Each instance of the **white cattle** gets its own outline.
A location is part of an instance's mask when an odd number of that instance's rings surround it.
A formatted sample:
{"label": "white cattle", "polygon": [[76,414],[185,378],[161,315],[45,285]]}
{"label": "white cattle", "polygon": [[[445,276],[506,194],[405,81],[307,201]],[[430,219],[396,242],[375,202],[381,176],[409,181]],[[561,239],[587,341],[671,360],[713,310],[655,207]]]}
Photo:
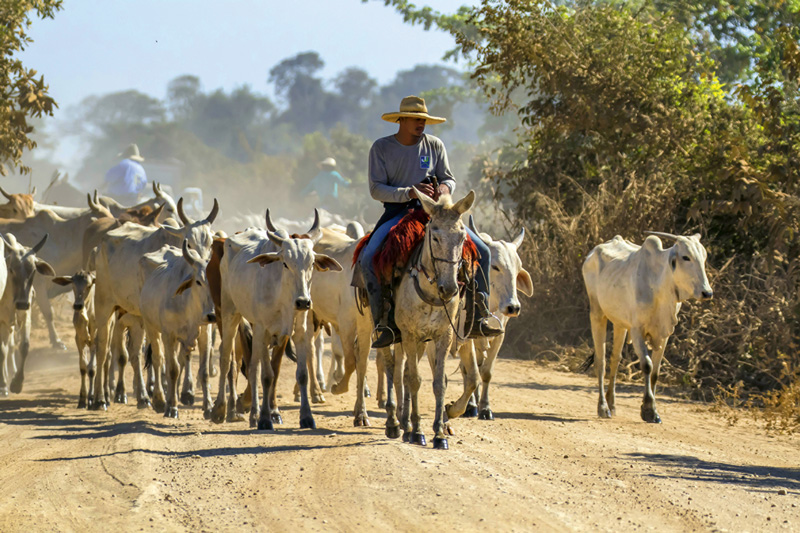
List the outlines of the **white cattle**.
{"label": "white cattle", "polygon": [[[79,397],[78,408],[87,408],[87,398],[94,398],[94,378],[96,370],[96,356],[94,339],[96,332],[96,327],[94,307],[94,273],[82,270],[70,276],[58,276],[51,280],[58,285],[72,287],[74,299],[73,306],[73,324],[75,331],[75,341],[79,357],[79,365],[81,377],[81,385]],[[88,393],[87,392],[87,373],[89,382]]]}
{"label": "white cattle", "polygon": [[[297,349],[297,368],[296,375],[301,394],[300,428],[314,428],[315,424],[308,400],[308,375],[307,360],[311,351],[311,336],[306,334],[308,312],[312,304],[309,288],[313,271],[341,270],[341,266],[333,258],[313,252],[313,244],[321,238],[318,213],[315,213],[315,221],[307,235],[296,238],[281,237],[268,230],[252,228],[228,238],[224,244],[224,253],[220,263],[221,281],[221,321],[222,341],[219,391],[210,419],[217,423],[224,422],[227,411],[225,381],[230,369],[233,344],[241,318],[246,319],[253,326],[253,343],[252,356],[248,371],[252,397],[250,424],[261,430],[273,429],[273,417],[280,423],[280,413],[271,400],[274,376],[268,353],[269,347],[277,347],[281,352],[291,336]],[[261,367],[261,381],[263,389],[263,404],[259,410],[258,391],[259,363]],[[230,387],[231,405],[236,405],[237,394],[235,388]]]}
{"label": "white cattle", "polygon": [[[65,273],[75,272],[83,268],[82,239],[87,227],[97,218],[111,216],[110,212],[102,206],[93,202],[87,194],[89,208],[80,216],[67,220],[48,210],[42,210],[32,217],[25,220],[16,221],[6,220],[0,221],[0,232],[12,232],[19,242],[26,246],[32,246],[41,240],[44,235],[49,235],[49,245],[41,250],[39,256],[50,264],[56,272]],[[35,282],[36,301],[44,317],[48,328],[51,344],[58,349],[67,349],[59,337],[53,324],[53,310],[49,300],[67,291],[67,287],[53,284],[38,276]]]}
{"label": "white cattle", "polygon": [[[154,370],[162,368],[162,357],[166,355],[166,365],[168,386],[165,417],[178,418],[178,382],[180,367],[178,348],[180,344],[181,354],[194,346],[198,339],[200,326],[217,322],[206,273],[207,260],[203,260],[197,253],[187,248],[188,240],[183,240],[182,249],[166,245],[154,252],[144,254],[139,261],[140,301],[139,307],[148,341],[152,349]],[[155,379],[153,402],[163,401],[164,394],[160,379]]]}
{"label": "white cattle", "polygon": [[13,357],[13,351],[9,352],[10,337],[14,328],[18,328],[14,333],[18,340],[21,357],[20,365],[10,385],[11,392],[17,393],[21,392],[24,379],[24,368],[30,345],[30,311],[33,283],[37,273],[47,276],[55,276],[53,268],[45,261],[37,257],[37,253],[43,248],[48,238],[45,234],[36,245],[30,249],[19,243],[13,234],[0,235],[4,246],[0,247],[4,260],[4,265],[0,270],[0,279],[4,278],[4,287],[0,301],[0,396],[7,396],[9,392],[6,358]]}
{"label": "white cattle", "polygon": [[[523,267],[518,252],[519,247],[523,241],[525,234],[524,227],[513,241],[495,240],[487,233],[479,232],[475,226],[473,217],[469,216],[469,226],[485,243],[489,247],[491,254],[491,265],[489,309],[492,314],[499,317],[503,331],[500,335],[490,338],[475,339],[462,345],[459,349],[477,352],[476,359],[482,384],[479,402],[475,405],[471,396],[467,409],[466,416],[476,416],[484,420],[493,420],[493,414],[489,402],[488,390],[492,375],[494,364],[504,339],[506,327],[509,319],[520,315],[521,305],[518,296],[518,290],[529,297],[533,295],[533,285],[530,275]],[[455,412],[448,408],[448,416],[456,416]],[[478,271],[477,275],[484,275]]]}
{"label": "white cattle", "polygon": [[[582,270],[590,305],[590,318],[595,351],[594,358],[599,388],[598,415],[606,419],[615,414],[615,393],[616,375],[626,334],[630,333],[630,339],[639,358],[645,384],[644,400],[641,409],[641,418],[647,422],[657,423],[661,421],[656,409],[654,395],[660,364],[668,339],[677,323],[681,303],[689,299],[707,299],[714,296],[705,271],[707,252],[700,242],[699,233],[689,237],[653,232],[648,236],[641,247],[625,240],[619,234],[611,240],[595,247],[586,258]],[[613,342],[608,393],[604,396],[605,346],[607,323],[610,319],[613,325]],[[659,236],[676,241],[672,247],[664,249]],[[652,360],[649,354],[648,345],[652,348]]]}
{"label": "white cattle", "polygon": [[[113,312],[118,309],[134,317],[135,324],[130,330],[132,351],[131,360],[134,370],[134,390],[137,395],[137,403],[140,408],[147,407],[150,403],[144,382],[139,357],[144,332],[139,307],[138,261],[144,254],[158,250],[165,244],[176,246],[188,238],[188,246],[199,254],[204,261],[209,258],[212,240],[211,224],[219,212],[219,205],[215,199],[213,209],[207,218],[181,228],[166,225],[156,228],[126,224],[107,233],[99,247],[96,260],[96,281],[95,304],[98,329],[96,341],[97,347],[98,369],[103,369],[109,346],[109,327]],[[93,409],[107,409],[107,398],[101,396],[100,375],[96,374],[95,401],[92,405]],[[124,379],[118,379],[115,398],[120,402],[125,396]],[[157,412],[163,412],[166,404],[157,401],[152,404]],[[201,380],[205,369],[201,368]],[[201,350],[208,347],[201,345]]]}

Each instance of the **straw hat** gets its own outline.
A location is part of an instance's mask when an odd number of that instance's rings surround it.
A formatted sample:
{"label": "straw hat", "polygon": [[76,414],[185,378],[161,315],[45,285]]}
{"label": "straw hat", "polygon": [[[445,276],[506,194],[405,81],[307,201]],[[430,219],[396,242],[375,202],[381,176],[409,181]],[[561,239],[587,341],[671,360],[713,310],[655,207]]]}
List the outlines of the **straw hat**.
{"label": "straw hat", "polygon": [[331,157],[327,157],[327,158],[321,161],[318,165],[319,167],[323,167],[327,166],[332,168],[336,167],[336,163],[335,159]]}
{"label": "straw hat", "polygon": [[118,156],[126,159],[130,159],[135,161],[142,162],[145,160],[140,154],[138,146],[136,144],[132,143],[122,152],[118,154]]}
{"label": "straw hat", "polygon": [[397,122],[399,118],[403,117],[418,118],[426,119],[426,124],[438,124],[446,122],[445,118],[433,116],[429,115],[424,99],[413,95],[402,99],[398,112],[385,113],[380,117],[384,120],[390,122]]}

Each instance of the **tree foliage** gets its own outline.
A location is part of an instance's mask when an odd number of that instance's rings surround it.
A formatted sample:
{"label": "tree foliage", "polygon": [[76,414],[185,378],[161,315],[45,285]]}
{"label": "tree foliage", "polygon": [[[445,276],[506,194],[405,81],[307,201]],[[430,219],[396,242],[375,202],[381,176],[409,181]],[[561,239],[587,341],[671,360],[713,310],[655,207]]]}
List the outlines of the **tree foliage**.
{"label": "tree foliage", "polygon": [[[30,136],[33,130],[28,118],[52,114],[56,104],[49,94],[43,76],[36,77],[36,71],[23,65],[22,61],[14,57],[33,41],[26,33],[31,23],[31,13],[35,12],[40,18],[52,18],[61,7],[62,0],[4,0],[0,5],[0,174],[8,175],[7,162],[14,166],[20,165],[23,150],[31,149],[37,145]],[[23,174],[30,169],[21,164],[20,170]]]}

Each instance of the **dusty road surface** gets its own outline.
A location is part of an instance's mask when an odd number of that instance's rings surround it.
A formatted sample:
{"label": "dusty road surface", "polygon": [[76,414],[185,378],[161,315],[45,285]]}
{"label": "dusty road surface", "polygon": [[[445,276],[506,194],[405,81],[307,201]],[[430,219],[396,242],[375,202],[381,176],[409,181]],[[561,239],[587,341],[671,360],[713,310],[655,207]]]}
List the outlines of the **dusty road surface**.
{"label": "dusty road surface", "polygon": [[[292,401],[290,362],[286,361],[280,384],[285,425],[273,432],[254,432],[244,423],[216,425],[204,420],[200,407],[181,408],[178,421],[130,405],[113,405],[107,413],[77,410],[78,368],[75,350],[57,354],[43,347],[45,338],[36,336],[23,393],[0,400],[0,532],[80,531],[389,531],[393,530],[498,531],[751,531],[800,530],[800,438],[768,435],[746,420],[731,428],[706,406],[659,395],[662,425],[647,425],[639,419],[640,385],[624,385],[618,399],[618,418],[597,420],[594,379],[523,361],[500,360],[496,368],[492,401],[496,421],[456,420],[448,452],[387,440],[383,432],[384,413],[369,399],[372,428],[352,427],[353,390],[341,396],[326,395],[327,404],[313,406],[319,430],[298,430],[298,405]],[[429,380],[423,385],[424,429],[431,440],[432,394]],[[447,397],[454,399],[460,385],[452,384]],[[370,365],[370,384],[375,385],[375,369]],[[456,369],[456,361],[450,360],[448,373]]]}

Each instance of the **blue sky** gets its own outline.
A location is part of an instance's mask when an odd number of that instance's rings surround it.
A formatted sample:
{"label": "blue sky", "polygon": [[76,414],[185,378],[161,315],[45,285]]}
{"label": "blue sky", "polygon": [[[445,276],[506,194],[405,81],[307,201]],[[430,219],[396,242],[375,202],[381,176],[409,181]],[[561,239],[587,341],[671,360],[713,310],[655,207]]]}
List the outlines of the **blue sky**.
{"label": "blue sky", "polygon": [[[205,90],[230,89],[248,83],[255,91],[272,94],[266,81],[269,69],[280,61],[301,52],[315,50],[326,63],[322,76],[327,79],[349,66],[361,67],[382,84],[390,81],[396,72],[419,64],[440,63],[444,52],[454,47],[454,40],[447,33],[404,24],[402,17],[380,0],[363,3],[358,0],[101,0],[64,0],[64,7],[53,20],[35,20],[30,32],[35,41],[22,55],[24,62],[44,75],[62,111],[89,95],[135,89],[159,98],[164,98],[167,83],[176,76],[190,74],[199,76]],[[446,13],[453,12],[461,5],[475,2],[461,0],[431,0],[418,3]]]}

